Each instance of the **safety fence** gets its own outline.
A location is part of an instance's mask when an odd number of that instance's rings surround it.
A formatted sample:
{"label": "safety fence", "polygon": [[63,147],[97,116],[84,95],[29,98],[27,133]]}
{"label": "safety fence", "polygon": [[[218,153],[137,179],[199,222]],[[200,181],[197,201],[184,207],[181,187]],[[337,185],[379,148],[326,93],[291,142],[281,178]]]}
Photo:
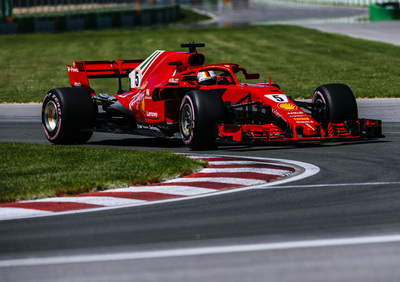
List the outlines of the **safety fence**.
{"label": "safety fence", "polygon": [[49,32],[72,31],[91,29],[98,29],[118,27],[140,26],[158,23],[165,23],[176,21],[180,16],[180,6],[173,0],[0,0],[1,4],[0,23],[0,34],[28,33],[35,32]]}
{"label": "safety fence", "polygon": [[0,34],[5,33],[46,32],[77,30],[86,29],[131,26],[170,22],[178,19],[180,15],[180,4],[191,7],[212,7],[229,4],[232,6],[245,7],[254,3],[267,5],[277,3],[290,6],[294,5],[315,4],[340,5],[351,6],[367,7],[375,3],[399,3],[400,0],[0,0]]}
{"label": "safety fence", "polygon": [[[138,11],[144,9],[174,5],[174,0],[98,0],[0,0],[3,4],[2,5],[6,10],[12,8],[12,15],[17,17],[24,16],[50,16],[66,14],[66,13],[70,14],[95,11],[112,11],[128,9]],[[6,17],[10,12],[4,11]]]}

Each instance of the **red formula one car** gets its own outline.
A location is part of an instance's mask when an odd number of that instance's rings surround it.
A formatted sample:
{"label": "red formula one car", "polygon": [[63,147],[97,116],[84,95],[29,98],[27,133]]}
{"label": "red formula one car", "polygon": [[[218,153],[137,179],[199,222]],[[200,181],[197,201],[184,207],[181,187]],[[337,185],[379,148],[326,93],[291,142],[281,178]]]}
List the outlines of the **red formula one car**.
{"label": "red formula one car", "polygon": [[[277,84],[270,83],[251,83],[247,81],[260,78],[258,73],[249,73],[237,64],[229,63],[205,65],[205,56],[197,51],[197,47],[204,47],[204,44],[189,43],[180,45],[189,49],[188,52],[167,51],[156,51],[144,60],[96,61],[77,61],[67,66],[71,87],[51,89],[45,96],[42,109],[42,125],[46,136],[50,142],[58,144],[73,143],[84,143],[90,139],[94,131],[136,134],[171,137],[178,133],[186,145],[193,149],[209,148],[220,142],[288,141],[301,140],[353,139],[368,137],[382,137],[381,120],[359,119],[356,100],[351,90],[345,84],[331,84],[319,86],[315,91],[311,102],[295,101],[283,93]],[[119,82],[119,88],[115,95],[101,94],[90,88],[89,80],[93,78],[116,78]],[[129,82],[130,86],[129,90],[123,90],[122,81],[125,77]]]}

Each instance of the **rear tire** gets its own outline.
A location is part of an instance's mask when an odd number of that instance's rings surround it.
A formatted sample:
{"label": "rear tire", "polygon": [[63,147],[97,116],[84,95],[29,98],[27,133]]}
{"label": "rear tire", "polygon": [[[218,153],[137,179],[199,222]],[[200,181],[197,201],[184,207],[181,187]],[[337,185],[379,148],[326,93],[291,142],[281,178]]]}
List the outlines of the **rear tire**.
{"label": "rear tire", "polygon": [[54,144],[60,144],[85,143],[92,137],[95,120],[95,106],[89,93],[82,88],[56,88],[49,91],[44,98],[42,108],[42,126],[47,139]]}
{"label": "rear tire", "polygon": [[218,92],[205,90],[192,90],[185,95],[182,101],[180,109],[180,125],[179,123],[180,132],[183,142],[190,148],[195,150],[204,149],[215,147],[216,131],[215,126],[219,123],[223,122],[225,118],[225,110],[223,102]]}
{"label": "rear tire", "polygon": [[356,100],[352,91],[347,85],[343,84],[326,84],[318,87],[315,91],[312,100],[312,102],[321,106],[319,112],[313,113],[313,118],[318,121],[322,123],[330,123],[328,122],[337,123],[343,122],[346,120],[354,120],[358,118],[358,112]]}

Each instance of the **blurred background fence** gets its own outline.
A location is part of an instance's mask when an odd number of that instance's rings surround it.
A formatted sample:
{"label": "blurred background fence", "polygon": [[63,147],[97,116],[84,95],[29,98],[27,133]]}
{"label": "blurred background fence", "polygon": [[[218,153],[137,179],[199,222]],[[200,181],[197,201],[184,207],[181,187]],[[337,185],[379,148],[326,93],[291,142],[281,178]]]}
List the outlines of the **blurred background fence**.
{"label": "blurred background fence", "polygon": [[175,0],[0,0],[1,4],[0,23],[0,34],[6,34],[36,32],[45,32],[74,31],[88,29],[96,29],[145,25],[159,23],[165,23],[175,21],[180,17],[179,5],[175,3]]}
{"label": "blurred background fence", "polygon": [[180,18],[180,5],[184,5],[190,7],[199,7],[203,9],[206,7],[232,7],[236,6],[241,7],[249,5],[266,5],[279,3],[279,5],[318,4],[338,5],[367,7],[374,3],[398,2],[399,0],[0,0],[0,33],[49,32],[69,30],[69,31],[100,28],[142,25],[175,21]]}
{"label": "blurred background fence", "polygon": [[[212,3],[216,4],[219,2],[235,2],[244,0],[0,0],[1,6],[0,20],[6,21],[10,17],[43,16],[51,16],[65,14],[73,14],[85,12],[102,11],[116,11],[126,9],[138,11],[151,8],[180,4],[184,4],[189,6],[204,5]],[[245,2],[267,2],[296,3],[324,4],[337,5],[360,6],[367,6],[373,3],[396,2],[400,0],[245,0]]]}
{"label": "blurred background fence", "polygon": [[25,16],[51,16],[69,13],[70,14],[97,11],[99,12],[104,11],[117,11],[126,9],[133,10],[137,10],[146,9],[154,7],[160,7],[172,5],[175,5],[174,0],[0,0],[5,8],[6,9],[12,5],[12,15],[16,17]]}
{"label": "blurred background fence", "polygon": [[263,5],[274,4],[294,5],[299,4],[324,4],[331,5],[354,6],[364,6],[366,7],[373,3],[400,2],[400,0],[176,0],[177,3],[195,7],[198,6],[205,7],[213,5],[211,4],[217,5],[218,2],[221,6],[230,3],[234,6],[238,7],[243,6],[257,4],[265,4]]}

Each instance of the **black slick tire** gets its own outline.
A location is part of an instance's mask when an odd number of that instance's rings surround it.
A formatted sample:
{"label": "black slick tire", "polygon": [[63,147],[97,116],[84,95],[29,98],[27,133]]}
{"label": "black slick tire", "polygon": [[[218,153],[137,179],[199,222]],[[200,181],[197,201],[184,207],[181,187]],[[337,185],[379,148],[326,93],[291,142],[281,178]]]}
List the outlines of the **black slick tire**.
{"label": "black slick tire", "polygon": [[92,137],[95,120],[95,106],[90,95],[85,89],[76,87],[78,88],[56,88],[49,91],[44,98],[42,106],[42,125],[46,138],[51,142],[55,144],[78,144],[87,142]]}
{"label": "black slick tire", "polygon": [[180,133],[183,141],[190,149],[199,150],[215,147],[216,131],[216,124],[223,122],[225,115],[225,110],[223,102],[218,92],[210,90],[192,90],[185,95],[180,106],[180,125],[179,123]]}
{"label": "black slick tire", "polygon": [[352,91],[347,85],[343,84],[329,84],[320,86],[315,90],[313,95],[312,102],[318,105],[322,106],[320,112],[314,113],[313,118],[320,122],[325,123],[331,122],[334,123],[338,123],[343,122],[347,120],[356,120],[358,117],[358,112],[356,100]]}

